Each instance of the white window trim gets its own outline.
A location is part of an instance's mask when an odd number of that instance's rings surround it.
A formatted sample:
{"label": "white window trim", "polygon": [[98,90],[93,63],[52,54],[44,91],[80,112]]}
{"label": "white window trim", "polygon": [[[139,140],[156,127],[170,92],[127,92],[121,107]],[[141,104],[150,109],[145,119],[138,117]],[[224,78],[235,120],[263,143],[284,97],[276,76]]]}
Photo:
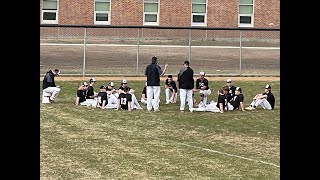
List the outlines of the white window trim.
{"label": "white window trim", "polygon": [[[145,0],[143,2],[143,25],[158,26],[159,26],[159,16],[160,12],[159,14],[160,8],[160,0],[158,2],[158,12],[146,12],[144,11],[145,7],[144,8],[145,2]],[[145,22],[145,15],[147,14],[152,14],[150,15],[156,14],[157,16],[157,22]],[[151,2],[146,2],[149,3],[153,3]]]}
{"label": "white window trim", "polygon": [[[111,19],[111,0],[109,1],[110,7],[109,6],[109,11],[96,11],[95,8],[96,8],[95,6],[95,2],[106,2],[104,1],[94,0],[94,24],[97,25],[110,25]],[[96,21],[96,14],[98,13],[107,13],[108,15],[108,21]]]}
{"label": "white window trim", "polygon": [[[192,0],[191,1],[191,26],[207,26],[207,17],[208,7],[207,3],[208,5],[208,0],[206,0],[206,4],[205,2],[206,8],[206,13],[192,13],[192,7],[193,5]],[[201,23],[193,22],[193,15],[204,15],[204,23]],[[203,3],[195,3],[198,4],[205,4]]]}
{"label": "white window trim", "polygon": [[[255,1],[253,0],[253,3],[251,4],[241,4],[242,5],[251,5],[253,9],[252,10],[252,14],[240,14],[240,8],[240,3],[238,3],[238,27],[254,27],[254,6],[255,2],[254,4]],[[250,16],[251,18],[251,24],[248,24],[240,23],[240,17],[243,16]]]}
{"label": "white window trim", "polygon": [[[58,20],[59,4],[59,0],[57,0],[57,10],[43,10],[43,0],[42,1],[42,7],[41,20],[41,24],[58,24]],[[43,20],[43,16],[44,12],[56,12],[56,20]]]}

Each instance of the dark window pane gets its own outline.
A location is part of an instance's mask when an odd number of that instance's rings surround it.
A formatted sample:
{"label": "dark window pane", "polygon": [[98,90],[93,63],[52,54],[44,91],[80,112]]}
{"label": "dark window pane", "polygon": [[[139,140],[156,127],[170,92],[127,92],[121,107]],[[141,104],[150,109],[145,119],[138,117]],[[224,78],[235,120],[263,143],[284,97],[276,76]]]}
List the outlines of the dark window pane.
{"label": "dark window pane", "polygon": [[96,16],[96,21],[108,21],[108,13],[97,13]]}
{"label": "dark window pane", "polygon": [[43,15],[43,20],[56,20],[56,12],[44,12]]}
{"label": "dark window pane", "polygon": [[204,20],[205,16],[203,15],[193,15],[193,22],[196,23],[204,23],[205,21]]}
{"label": "dark window pane", "polygon": [[157,15],[155,14],[146,14],[145,17],[145,22],[157,22]]}
{"label": "dark window pane", "polygon": [[251,17],[249,16],[240,16],[240,23],[243,24],[251,24]]}

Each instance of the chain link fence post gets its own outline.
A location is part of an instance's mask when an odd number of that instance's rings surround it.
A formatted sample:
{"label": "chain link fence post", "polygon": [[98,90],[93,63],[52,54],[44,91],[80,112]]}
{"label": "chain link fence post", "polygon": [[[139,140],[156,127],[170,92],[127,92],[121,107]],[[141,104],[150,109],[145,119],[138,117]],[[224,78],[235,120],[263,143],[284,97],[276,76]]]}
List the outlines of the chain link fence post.
{"label": "chain link fence post", "polygon": [[83,71],[82,74],[84,78],[85,76],[85,71],[86,57],[86,28],[84,28],[84,44],[83,59]]}

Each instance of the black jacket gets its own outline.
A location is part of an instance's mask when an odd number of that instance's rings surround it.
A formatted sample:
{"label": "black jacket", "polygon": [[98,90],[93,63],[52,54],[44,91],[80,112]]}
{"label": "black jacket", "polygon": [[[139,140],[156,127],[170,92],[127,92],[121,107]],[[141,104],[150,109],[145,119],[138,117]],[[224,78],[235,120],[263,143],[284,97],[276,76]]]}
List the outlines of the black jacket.
{"label": "black jacket", "polygon": [[194,88],[194,81],[193,77],[194,71],[189,67],[185,67],[187,68],[182,68],[179,73],[178,76],[179,88],[182,89],[187,89],[189,90]]}
{"label": "black jacket", "polygon": [[52,71],[51,70],[47,72],[45,76],[44,76],[42,89],[46,89],[48,87],[56,87],[54,79],[54,75]]}

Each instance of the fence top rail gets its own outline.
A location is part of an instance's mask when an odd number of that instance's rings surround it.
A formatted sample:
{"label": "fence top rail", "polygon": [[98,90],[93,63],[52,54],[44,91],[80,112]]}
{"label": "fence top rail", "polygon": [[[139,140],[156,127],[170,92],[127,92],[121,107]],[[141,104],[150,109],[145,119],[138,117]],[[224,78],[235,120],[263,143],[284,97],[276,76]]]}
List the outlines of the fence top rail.
{"label": "fence top rail", "polygon": [[55,27],[74,28],[120,28],[147,29],[181,29],[200,30],[235,30],[254,31],[280,31],[280,28],[260,28],[240,27],[234,28],[228,27],[230,28],[220,27],[209,27],[211,28],[205,27],[184,27],[178,26],[180,27],[166,26],[120,26],[100,25],[67,25],[49,24],[40,24],[40,27]]}

